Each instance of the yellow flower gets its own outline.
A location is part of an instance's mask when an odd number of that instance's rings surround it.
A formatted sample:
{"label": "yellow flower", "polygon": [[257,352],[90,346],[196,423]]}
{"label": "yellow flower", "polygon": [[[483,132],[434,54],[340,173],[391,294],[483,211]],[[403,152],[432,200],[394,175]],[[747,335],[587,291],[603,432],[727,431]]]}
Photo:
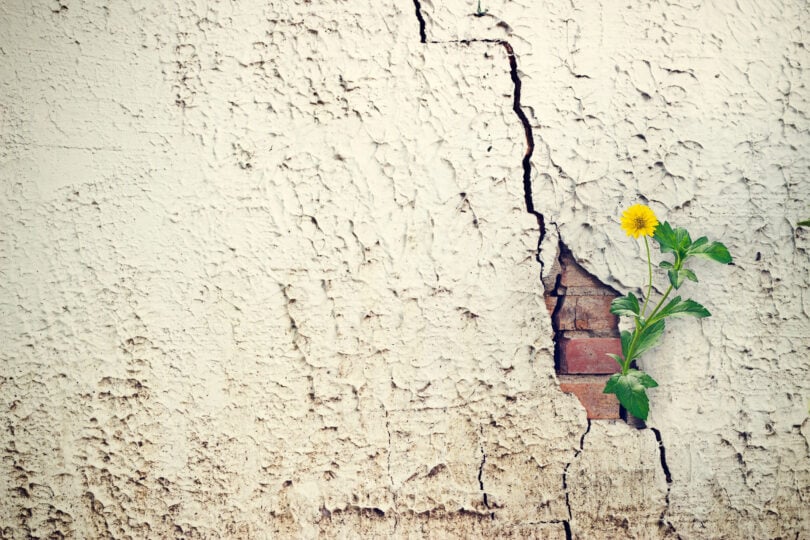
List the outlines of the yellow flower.
{"label": "yellow flower", "polygon": [[652,236],[658,224],[657,218],[651,209],[645,205],[637,204],[630,207],[622,213],[621,226],[628,236],[632,236],[636,238],[640,236]]}

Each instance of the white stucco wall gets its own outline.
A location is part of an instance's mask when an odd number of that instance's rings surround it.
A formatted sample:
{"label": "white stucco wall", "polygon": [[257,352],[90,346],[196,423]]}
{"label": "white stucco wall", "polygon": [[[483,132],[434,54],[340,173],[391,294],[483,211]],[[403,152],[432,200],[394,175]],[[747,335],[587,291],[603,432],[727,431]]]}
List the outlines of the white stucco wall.
{"label": "white stucco wall", "polygon": [[[632,4],[486,1],[487,16],[473,17],[474,2],[181,2],[174,4],[11,0],[0,5],[0,452],[0,537],[153,538],[398,537],[762,538],[810,536],[810,420],[810,231],[793,226],[810,215],[810,56],[805,3]],[[645,279],[638,243],[624,237],[615,222],[622,207],[644,200],[663,218],[726,242],[736,260],[732,267],[697,266],[700,282],[687,290],[713,312],[711,319],[673,321],[662,346],[640,362],[662,385],[651,392],[651,429],[588,420],[575,397],[560,392],[554,372],[552,332],[536,258],[540,227],[524,201],[525,128],[513,109],[515,85],[503,39],[514,50],[522,104],[535,143],[530,172],[532,202],[546,224],[540,257],[548,270],[560,236],[589,271],[624,292]]]}

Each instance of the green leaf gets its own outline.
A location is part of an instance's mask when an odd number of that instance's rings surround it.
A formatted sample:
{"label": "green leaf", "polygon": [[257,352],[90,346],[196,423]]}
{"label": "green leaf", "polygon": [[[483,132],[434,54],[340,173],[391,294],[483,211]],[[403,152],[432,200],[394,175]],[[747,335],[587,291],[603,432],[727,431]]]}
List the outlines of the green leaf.
{"label": "green leaf", "polygon": [[615,394],[622,405],[634,416],[646,421],[649,411],[649,402],[646,392],[646,388],[652,388],[658,386],[657,382],[653,380],[650,376],[643,372],[631,369],[627,374],[614,374],[607,382],[603,392],[607,394]]}
{"label": "green leaf", "polygon": [[648,388],[653,388],[658,386],[658,384],[651,376],[644,372],[639,370],[632,369],[628,371],[628,376],[636,378],[643,387]]}
{"label": "green leaf", "polygon": [[640,308],[638,300],[632,292],[625,297],[620,297],[613,300],[611,304],[610,311],[613,314],[619,316],[638,317],[640,312]]}
{"label": "green leaf", "polygon": [[632,334],[627,330],[621,332],[621,336],[622,354],[625,359],[627,358],[628,351],[630,344],[632,340]]}
{"label": "green leaf", "polygon": [[675,228],[676,246],[680,254],[689,249],[688,248],[692,245],[692,241],[688,231],[684,228]]}
{"label": "green leaf", "polygon": [[616,394],[616,388],[621,375],[620,373],[615,373],[617,374],[612,375],[606,383],[604,390],[603,388],[603,393],[608,394],[612,393]]}
{"label": "green leaf", "polygon": [[685,274],[686,278],[694,282],[698,282],[698,279],[696,275],[692,270],[688,269],[682,269],[682,272]]}
{"label": "green leaf", "polygon": [[634,358],[640,355],[644,352],[656,346],[665,328],[664,320],[657,320],[657,321],[644,327],[641,331],[636,344],[636,348],[634,352]]}
{"label": "green leaf", "polygon": [[642,420],[646,420],[649,412],[649,400],[643,386],[618,385],[616,394],[621,404],[634,416]]}
{"label": "green leaf", "polygon": [[687,299],[677,306],[676,310],[671,313],[670,316],[693,316],[699,318],[709,317],[711,314],[704,306],[690,299]]}
{"label": "green leaf", "polygon": [[659,263],[659,267],[664,268],[673,268],[673,264],[668,261],[663,261]]}
{"label": "green leaf", "polygon": [[652,320],[653,322],[664,318],[670,315],[671,311],[681,302],[681,296],[676,296],[665,305],[655,316]]}
{"label": "green leaf", "polygon": [[678,317],[691,316],[699,318],[708,317],[712,314],[700,304],[690,299],[682,301],[680,296],[677,296],[666,304],[650,321],[654,323],[668,317]]}
{"label": "green leaf", "polygon": [[687,275],[681,270],[677,270],[673,268],[667,271],[670,282],[675,289],[679,289]]}
{"label": "green leaf", "polygon": [[675,252],[676,241],[675,234],[670,224],[665,221],[664,223],[660,223],[656,228],[653,235],[653,239],[658,243],[662,253]]}
{"label": "green leaf", "polygon": [[806,219],[808,220],[804,220],[797,223],[797,227],[798,226],[810,227],[810,219]]}
{"label": "green leaf", "polygon": [[694,241],[690,247],[690,251],[702,248],[702,246],[703,246],[708,243],[708,239],[704,236],[705,237],[701,237]]}
{"label": "green leaf", "polygon": [[696,274],[691,270],[684,268],[679,269],[671,268],[667,273],[671,284],[676,290],[680,288],[686,278],[697,283],[698,280]]}
{"label": "green leaf", "polygon": [[607,355],[616,361],[620,368],[623,368],[623,360],[621,356],[614,354],[610,353],[606,353]]}
{"label": "green leaf", "polygon": [[658,243],[663,254],[669,252],[676,253],[682,258],[692,244],[691,238],[687,230],[683,228],[675,228],[674,230],[668,222],[664,222],[656,227],[653,237]]}
{"label": "green leaf", "polygon": [[687,251],[687,256],[694,256],[709,259],[724,264],[728,264],[732,262],[732,258],[728,250],[725,245],[719,242],[714,242],[708,243],[708,240],[702,237],[698,240],[703,240],[700,244],[696,241]]}

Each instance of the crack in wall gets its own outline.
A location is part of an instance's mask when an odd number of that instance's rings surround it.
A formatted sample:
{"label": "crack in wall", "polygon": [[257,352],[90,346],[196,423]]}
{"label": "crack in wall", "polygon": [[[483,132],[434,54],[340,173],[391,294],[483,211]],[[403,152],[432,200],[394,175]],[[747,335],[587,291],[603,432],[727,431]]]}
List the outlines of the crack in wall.
{"label": "crack in wall", "polygon": [[297,301],[289,294],[290,285],[284,285],[279,282],[279,288],[283,296],[285,313],[289,321],[291,334],[290,340],[294,351],[300,355],[300,359],[309,370],[309,374],[306,376],[309,386],[308,398],[313,402],[317,401],[317,397],[312,369],[314,367],[310,363],[307,354],[301,346],[299,339],[307,339],[300,333],[298,324],[289,307]]}
{"label": "crack in wall", "polygon": [[[483,478],[483,473],[487,457],[484,447],[484,439],[483,426],[480,426],[479,431],[481,437],[480,450],[482,458],[479,466],[478,475],[479,488],[483,494],[483,501],[485,508],[490,509],[488,498],[484,485]],[[490,517],[494,519],[494,512],[490,512]]]}
{"label": "crack in wall", "polygon": [[680,540],[681,536],[677,532],[673,524],[665,518],[670,508],[670,496],[672,484],[672,479],[666,458],[666,451],[660,431],[656,428],[650,428],[654,435],[658,444],[659,453],[661,466],[665,476],[667,487],[665,498],[665,507],[659,518],[659,526],[665,529],[666,531],[675,534]]}
{"label": "crack in wall", "polygon": [[413,0],[414,2],[416,17],[419,23],[420,43],[426,43],[426,24],[421,11],[421,5],[419,0]]}
{"label": "crack in wall", "polygon": [[[534,216],[538,223],[539,235],[535,256],[536,261],[541,265],[541,276],[544,269],[544,263],[540,255],[541,246],[546,234],[546,223],[545,216],[535,209],[532,196],[531,161],[535,146],[533,132],[528,118],[521,105],[521,96],[522,82],[518,73],[517,57],[511,44],[507,40],[489,39],[468,39],[449,42],[454,43],[468,44],[477,42],[501,45],[506,51],[510,69],[510,76],[514,87],[512,108],[523,127],[526,140],[526,150],[521,162],[523,171],[522,179],[526,211]],[[449,43],[437,41],[430,41],[430,43]]]}
{"label": "crack in wall", "polygon": [[561,368],[561,346],[560,341],[561,333],[556,324],[564,304],[559,297],[563,273],[562,269],[563,249],[564,245],[560,239],[558,233],[558,256],[556,261],[559,266],[560,270],[556,276],[554,286],[550,295],[557,297],[557,301],[552,312],[550,314],[552,324],[554,348],[554,359],[555,371],[559,376]]}
{"label": "crack in wall", "polygon": [[[543,275],[545,265],[541,257],[541,246],[547,234],[545,216],[535,209],[532,197],[531,168],[531,159],[535,147],[533,132],[528,118],[521,105],[521,96],[522,82],[518,72],[517,57],[511,44],[507,40],[485,39],[458,40],[445,42],[433,40],[427,42],[426,25],[419,0],[414,0],[415,12],[419,25],[420,43],[454,43],[469,44],[475,42],[492,43],[502,46],[506,51],[509,64],[509,70],[514,89],[513,96],[513,110],[523,126],[526,140],[526,150],[522,159],[524,200],[527,212],[535,216],[538,224],[539,233],[535,257],[536,261],[540,264],[540,275]],[[575,453],[572,459],[564,468],[562,479],[568,516],[568,520],[559,520],[563,525],[567,540],[571,540],[572,534],[570,523],[571,519],[571,510],[567,485],[567,471],[573,461],[581,452],[584,445],[584,440],[591,427],[591,423],[589,419],[587,426],[580,439],[580,448]],[[481,449],[482,458],[479,468],[478,479],[480,488],[483,493],[483,501],[486,508],[490,508],[487,494],[484,487],[483,476],[483,471],[486,461],[486,454],[484,450],[482,440]],[[555,338],[555,352],[558,345]],[[490,515],[494,520],[494,511]]]}
{"label": "crack in wall", "polygon": [[[521,95],[522,83],[518,71],[517,57],[511,43],[505,40],[495,39],[470,39],[443,41],[435,40],[427,41],[426,24],[419,0],[414,0],[415,13],[419,26],[420,42],[424,44],[458,43],[467,45],[476,42],[498,44],[506,49],[510,70],[510,77],[514,85],[513,100],[513,111],[520,121],[524,129],[527,147],[522,160],[524,200],[526,211],[534,216],[538,224],[539,234],[535,257],[541,268],[541,277],[545,269],[545,264],[541,256],[541,247],[547,233],[545,216],[535,208],[532,197],[531,160],[535,146],[533,131],[528,118],[521,105]],[[573,536],[571,525],[572,517],[567,480],[568,469],[584,449],[584,441],[591,428],[591,420],[588,418],[586,430],[581,435],[579,448],[563,469],[562,480],[568,517],[566,520],[559,520],[563,525],[567,540],[571,540]],[[661,462],[667,483],[666,506],[659,519],[662,526],[679,537],[674,527],[665,517],[670,505],[671,477],[665,455],[665,450],[659,430],[651,428],[658,442]],[[482,440],[481,449],[482,458],[479,468],[478,479],[480,488],[483,493],[483,501],[486,508],[490,508],[487,494],[484,487],[483,472],[486,461],[486,456]],[[559,242],[558,257],[562,257],[563,242],[557,223],[549,221],[556,228]],[[562,176],[567,177],[562,168],[551,159],[551,152],[548,151],[551,166]],[[556,334],[554,338],[555,350],[555,368],[558,368],[559,341]],[[494,519],[494,511],[490,516]],[[556,276],[559,283],[560,276]]]}
{"label": "crack in wall", "polygon": [[538,224],[539,234],[535,257],[541,268],[541,276],[544,269],[544,263],[540,256],[541,245],[546,235],[546,223],[545,216],[535,209],[532,197],[531,168],[531,159],[535,146],[532,128],[528,118],[521,105],[521,94],[522,82],[518,72],[517,57],[512,46],[508,41],[499,39],[469,39],[444,41],[434,40],[427,41],[426,24],[419,0],[414,0],[415,11],[419,26],[420,42],[433,44],[452,43],[468,44],[477,42],[501,45],[506,50],[510,69],[510,77],[514,85],[513,100],[513,110],[523,126],[527,146],[522,160],[524,199],[527,212],[535,216]]}
{"label": "crack in wall", "polygon": [[387,409],[383,403],[383,408],[385,416],[385,423],[388,439],[387,468],[389,479],[391,486],[391,490],[393,501],[393,509],[394,521],[393,532],[396,534],[399,518],[399,514],[397,502],[397,495],[396,488],[392,472],[391,460],[392,452],[392,441],[389,414]]}
{"label": "crack in wall", "polygon": [[587,428],[580,438],[579,449],[576,450],[572,459],[568,462],[564,468],[562,476],[562,483],[565,496],[565,501],[568,517],[568,519],[563,521],[563,524],[567,540],[572,540],[572,532],[570,523],[572,520],[572,512],[570,504],[569,493],[567,479],[568,470],[574,461],[582,452],[584,448],[584,441],[591,428],[591,420],[587,419]]}

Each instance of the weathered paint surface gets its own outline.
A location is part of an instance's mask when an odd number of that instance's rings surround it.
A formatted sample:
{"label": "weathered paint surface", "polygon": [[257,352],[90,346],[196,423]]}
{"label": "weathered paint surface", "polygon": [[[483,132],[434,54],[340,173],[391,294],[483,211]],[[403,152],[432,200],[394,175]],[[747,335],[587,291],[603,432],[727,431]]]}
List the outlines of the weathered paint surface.
{"label": "weathered paint surface", "polygon": [[[803,537],[810,534],[810,420],[810,232],[792,226],[810,212],[810,60],[806,5],[757,3],[636,4],[484,1],[487,15],[474,17],[472,2],[228,2],[128,3],[11,0],[0,5],[0,458],[0,537],[436,537]],[[623,292],[644,281],[638,243],[622,237],[615,218],[622,206],[644,199],[664,218],[725,241],[735,256],[734,267],[697,267],[702,282],[689,290],[714,313],[710,320],[673,322],[664,344],[641,363],[663,385],[652,392],[651,429],[637,430],[622,423],[588,422],[575,397],[561,393],[554,374],[552,333],[539,274],[551,267],[560,235],[587,270]],[[526,207],[522,160],[528,148],[523,123],[514,110],[515,83],[503,39],[515,53],[522,108],[535,142],[530,174],[533,207],[545,217],[540,264],[534,259],[542,228]]]}

